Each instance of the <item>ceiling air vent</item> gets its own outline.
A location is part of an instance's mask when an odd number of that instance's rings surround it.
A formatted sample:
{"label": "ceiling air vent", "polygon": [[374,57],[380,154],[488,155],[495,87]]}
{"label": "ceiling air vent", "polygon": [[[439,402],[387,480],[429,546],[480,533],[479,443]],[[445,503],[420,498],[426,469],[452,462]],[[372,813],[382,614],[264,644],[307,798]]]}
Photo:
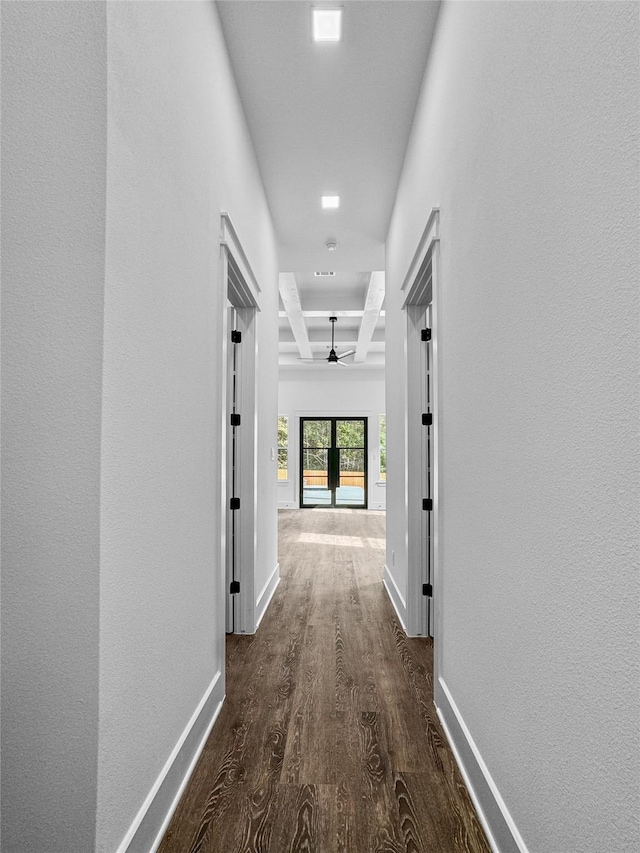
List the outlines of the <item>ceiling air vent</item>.
{"label": "ceiling air vent", "polygon": [[317,277],[332,277],[336,275],[336,273],[332,271],[317,271],[319,272],[314,272],[314,276]]}

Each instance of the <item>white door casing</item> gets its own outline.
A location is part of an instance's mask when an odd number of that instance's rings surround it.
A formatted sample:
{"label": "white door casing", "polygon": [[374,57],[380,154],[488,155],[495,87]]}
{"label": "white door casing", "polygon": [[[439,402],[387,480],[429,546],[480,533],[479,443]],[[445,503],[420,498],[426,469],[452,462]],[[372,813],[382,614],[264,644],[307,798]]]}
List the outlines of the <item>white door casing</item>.
{"label": "white door casing", "polygon": [[[426,636],[431,633],[435,638],[437,658],[442,580],[442,467],[440,463],[442,447],[440,392],[440,361],[438,343],[442,331],[439,312],[441,280],[440,269],[439,211],[435,207],[431,212],[421,239],[402,286],[406,294],[403,305],[406,315],[407,434],[405,464],[407,513],[407,631],[410,636]],[[427,435],[422,416],[427,412],[426,400],[427,358],[429,363],[430,403],[432,422]],[[429,452],[431,457],[431,495],[428,494]],[[423,594],[423,586],[431,582],[432,597]],[[422,340],[422,330],[430,328],[430,340]],[[423,500],[431,499],[431,509],[423,509]],[[413,464],[419,450],[421,462],[420,466]],[[431,578],[426,577],[429,560],[431,564]],[[428,535],[429,519],[431,526],[431,544]]]}
{"label": "white door casing", "polygon": [[[226,477],[222,486],[221,519],[220,527],[222,532],[221,559],[224,570],[226,621],[228,631],[232,620],[234,633],[253,633],[256,627],[255,602],[257,468],[257,397],[256,376],[257,354],[257,322],[260,288],[228,214],[221,214],[221,280],[224,289],[223,332],[223,364],[231,365],[230,346],[235,348],[236,412],[241,416],[240,426],[231,426],[231,398],[227,386],[222,397],[226,401],[223,416],[221,451],[222,471],[227,471],[229,463],[229,445],[235,429],[235,494],[240,500],[240,509],[230,509],[231,489]],[[230,529],[232,521],[235,527],[234,560],[231,559]],[[231,331],[240,332],[240,343],[232,344]],[[239,592],[231,593],[230,588],[232,579],[239,583]],[[230,320],[235,314],[235,330],[229,328]],[[230,368],[225,374],[225,387],[230,380]],[[228,303],[234,308],[232,313],[227,308]]]}

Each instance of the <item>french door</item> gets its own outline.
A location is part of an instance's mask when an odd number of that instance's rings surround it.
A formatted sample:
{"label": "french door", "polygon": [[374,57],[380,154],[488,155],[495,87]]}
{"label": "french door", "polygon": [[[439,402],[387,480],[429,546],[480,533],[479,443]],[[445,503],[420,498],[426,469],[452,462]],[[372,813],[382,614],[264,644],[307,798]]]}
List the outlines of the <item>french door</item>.
{"label": "french door", "polygon": [[367,509],[367,418],[300,418],[300,508],[322,507]]}

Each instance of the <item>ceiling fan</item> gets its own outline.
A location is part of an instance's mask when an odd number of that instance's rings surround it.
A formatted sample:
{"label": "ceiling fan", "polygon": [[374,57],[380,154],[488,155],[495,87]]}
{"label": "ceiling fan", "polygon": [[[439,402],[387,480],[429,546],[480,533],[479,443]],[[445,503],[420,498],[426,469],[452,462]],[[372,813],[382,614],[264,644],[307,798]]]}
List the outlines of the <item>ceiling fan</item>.
{"label": "ceiling fan", "polygon": [[349,366],[340,360],[355,353],[355,350],[349,350],[337,356],[335,349],[335,324],[337,320],[337,316],[330,316],[329,319],[332,325],[331,340],[331,348],[327,358],[322,357],[316,358],[302,358],[299,360],[308,361],[325,361],[331,364],[339,364],[343,366]]}

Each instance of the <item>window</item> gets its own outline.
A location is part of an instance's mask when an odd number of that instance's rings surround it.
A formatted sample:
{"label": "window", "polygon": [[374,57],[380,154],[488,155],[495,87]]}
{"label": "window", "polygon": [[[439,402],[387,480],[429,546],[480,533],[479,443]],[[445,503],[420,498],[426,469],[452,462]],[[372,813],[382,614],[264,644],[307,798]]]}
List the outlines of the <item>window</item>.
{"label": "window", "polygon": [[288,480],[288,416],[278,415],[278,480]]}
{"label": "window", "polygon": [[379,448],[380,470],[380,480],[386,482],[386,415],[382,413],[379,417]]}

